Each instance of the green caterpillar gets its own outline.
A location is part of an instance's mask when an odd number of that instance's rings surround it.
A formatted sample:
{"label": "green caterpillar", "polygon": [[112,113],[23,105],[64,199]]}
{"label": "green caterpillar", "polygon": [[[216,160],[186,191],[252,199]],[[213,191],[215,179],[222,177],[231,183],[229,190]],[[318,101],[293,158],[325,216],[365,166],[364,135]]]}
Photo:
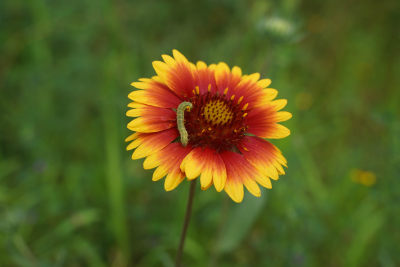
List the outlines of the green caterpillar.
{"label": "green caterpillar", "polygon": [[178,106],[177,111],[177,125],[180,136],[181,142],[183,146],[186,146],[188,142],[188,134],[186,128],[185,130],[184,121],[184,112],[187,108],[191,109],[193,105],[189,102],[183,102]]}

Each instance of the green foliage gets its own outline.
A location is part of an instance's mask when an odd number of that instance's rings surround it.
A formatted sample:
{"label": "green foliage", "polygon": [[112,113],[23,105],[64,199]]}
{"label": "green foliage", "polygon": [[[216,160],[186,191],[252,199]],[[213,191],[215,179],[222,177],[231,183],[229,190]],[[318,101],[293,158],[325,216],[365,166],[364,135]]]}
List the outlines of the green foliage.
{"label": "green foliage", "polygon": [[[126,113],[131,81],[154,75],[150,62],[176,48],[192,61],[203,60],[209,63],[224,62],[242,67],[244,73],[260,72],[263,77],[271,78],[281,97],[288,99],[288,109],[294,117],[286,124],[293,132],[288,139],[274,141],[288,159],[287,173],[259,200],[246,193],[244,203],[238,205],[229,200],[225,193],[216,193],[214,189],[197,193],[184,256],[186,266],[400,266],[400,219],[398,205],[400,190],[397,177],[400,172],[400,109],[400,65],[398,43],[399,1],[302,1],[294,0],[272,1],[253,0],[243,1],[130,1],[2,0],[0,7],[0,266],[173,266],[186,203],[188,183],[184,182],[176,190],[166,193],[161,182],[151,182],[151,171],[142,170],[142,161],[132,161],[123,141],[128,134]],[[370,171],[376,175],[376,184],[368,187],[352,182],[351,169]]]}
{"label": "green foliage", "polygon": [[247,234],[250,230],[254,222],[260,214],[264,205],[265,207],[266,198],[264,195],[259,198],[249,198],[242,202],[242,204],[232,208],[230,212],[231,213],[227,218],[228,224],[224,225],[221,230],[215,249],[217,254],[227,253],[231,252],[239,246],[241,242],[245,239]]}

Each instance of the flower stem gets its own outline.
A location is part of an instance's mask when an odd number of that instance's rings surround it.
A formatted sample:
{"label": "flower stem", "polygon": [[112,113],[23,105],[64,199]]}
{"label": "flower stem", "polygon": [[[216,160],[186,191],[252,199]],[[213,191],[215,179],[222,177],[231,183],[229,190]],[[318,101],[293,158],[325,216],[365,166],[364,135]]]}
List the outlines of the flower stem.
{"label": "flower stem", "polygon": [[190,184],[190,188],[189,192],[188,199],[184,221],[183,228],[181,234],[179,246],[176,258],[176,267],[180,267],[181,265],[181,261],[186,235],[190,220],[192,211],[192,205],[195,192],[196,184],[196,180],[192,180]]}

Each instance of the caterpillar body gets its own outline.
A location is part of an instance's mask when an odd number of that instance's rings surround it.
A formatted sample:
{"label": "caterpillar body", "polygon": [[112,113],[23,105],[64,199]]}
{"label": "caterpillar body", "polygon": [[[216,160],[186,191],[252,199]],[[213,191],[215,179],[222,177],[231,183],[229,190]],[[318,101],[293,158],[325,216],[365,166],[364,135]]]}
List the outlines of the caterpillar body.
{"label": "caterpillar body", "polygon": [[178,106],[177,111],[177,125],[180,136],[181,142],[183,146],[186,146],[188,143],[188,134],[184,124],[184,113],[187,108],[189,112],[193,105],[189,102],[183,102]]}

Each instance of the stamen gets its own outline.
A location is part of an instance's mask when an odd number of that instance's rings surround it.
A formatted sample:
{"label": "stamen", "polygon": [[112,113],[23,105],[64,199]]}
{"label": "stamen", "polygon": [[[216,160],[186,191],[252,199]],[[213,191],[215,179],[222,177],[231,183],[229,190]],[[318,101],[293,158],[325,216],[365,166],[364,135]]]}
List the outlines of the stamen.
{"label": "stamen", "polygon": [[249,104],[247,103],[243,106],[242,110],[246,110]]}
{"label": "stamen", "polygon": [[183,102],[178,106],[177,111],[177,124],[178,130],[180,134],[181,142],[183,146],[186,146],[188,142],[188,134],[184,124],[184,111],[186,110],[190,111],[193,106],[192,103],[188,102]]}
{"label": "stamen", "polygon": [[[177,121],[182,146],[190,145],[194,147],[211,147],[217,151],[232,151],[239,144],[241,139],[245,136],[246,129],[245,120],[247,110],[242,111],[243,105],[237,104],[239,96],[233,95],[228,96],[229,88],[226,88],[218,92],[212,84],[208,84],[208,88],[209,92],[201,94],[194,94],[191,98],[187,100],[186,104],[181,103],[178,109],[179,117]],[[184,113],[186,107],[191,107],[190,112]],[[244,100],[244,96],[242,96],[239,102]],[[192,102],[192,108],[190,105]]]}
{"label": "stamen", "polygon": [[237,104],[240,104],[243,99],[243,96],[241,96],[238,100]]}
{"label": "stamen", "polygon": [[199,94],[199,86],[196,86],[195,89],[196,89],[196,93]]}

